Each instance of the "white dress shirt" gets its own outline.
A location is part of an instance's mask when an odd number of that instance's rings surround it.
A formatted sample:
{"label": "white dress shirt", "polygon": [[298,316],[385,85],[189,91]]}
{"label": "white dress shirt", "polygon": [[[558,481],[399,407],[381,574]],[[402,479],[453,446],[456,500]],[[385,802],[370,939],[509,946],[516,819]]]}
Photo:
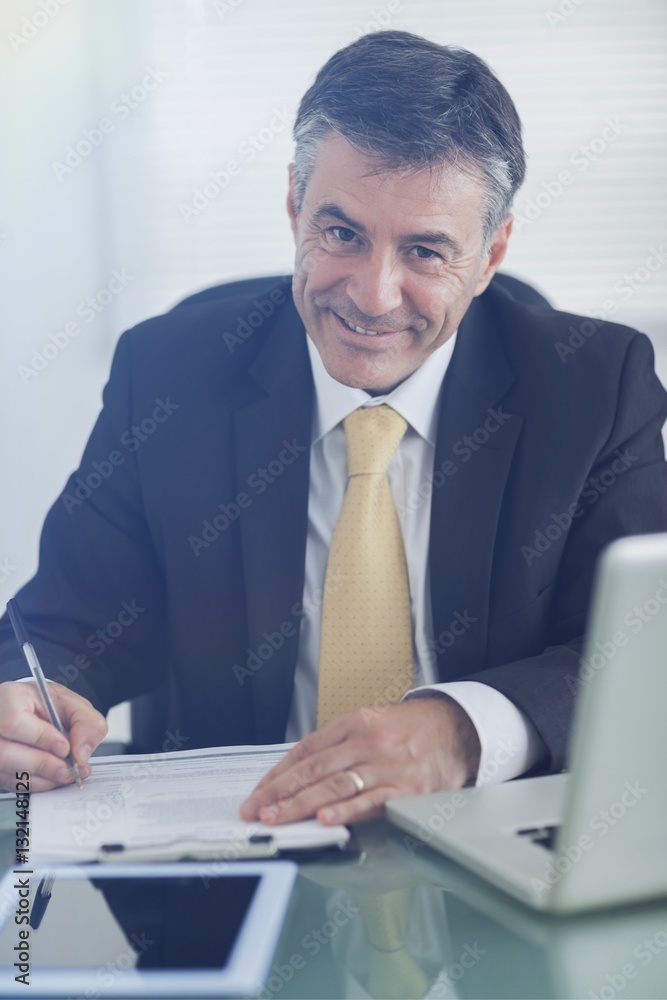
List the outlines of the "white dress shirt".
{"label": "white dress shirt", "polygon": [[529,719],[504,695],[483,683],[468,681],[439,683],[433,639],[428,558],[431,498],[427,489],[421,492],[428,498],[415,509],[408,501],[421,484],[429,483],[433,470],[441,388],[457,334],[430,355],[412,375],[386,395],[375,396],[335,381],[328,373],[313,342],[307,337],[315,388],[310,465],[310,481],[305,576],[299,648],[286,741],[297,741],[316,728],[319,649],[321,634],[321,613],[327,560],[333,532],[347,484],[347,452],[343,419],[359,407],[388,404],[404,417],[409,426],[388,467],[390,489],[399,514],[407,562],[411,601],[415,687],[406,697],[433,696],[437,691],[446,693],[463,707],[475,726],[482,746],[477,784],[505,781],[520,775],[536,763],[542,751],[542,743]]}

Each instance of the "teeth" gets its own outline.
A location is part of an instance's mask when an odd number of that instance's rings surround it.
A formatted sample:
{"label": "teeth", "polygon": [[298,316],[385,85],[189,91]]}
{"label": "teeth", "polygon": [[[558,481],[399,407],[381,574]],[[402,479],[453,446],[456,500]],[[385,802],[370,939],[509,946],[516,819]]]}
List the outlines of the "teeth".
{"label": "teeth", "polygon": [[378,333],[378,331],[368,330],[357,326],[344,319],[345,324],[352,330],[358,333],[363,334],[370,336],[376,336]]}

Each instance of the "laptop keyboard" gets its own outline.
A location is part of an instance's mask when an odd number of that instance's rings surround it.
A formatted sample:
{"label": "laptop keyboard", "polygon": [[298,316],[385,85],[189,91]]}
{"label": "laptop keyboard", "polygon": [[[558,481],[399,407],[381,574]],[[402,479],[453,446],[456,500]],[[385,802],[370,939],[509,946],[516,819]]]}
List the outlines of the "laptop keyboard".
{"label": "laptop keyboard", "polygon": [[548,850],[554,850],[556,834],[560,827],[557,825],[539,827],[533,827],[517,830],[518,835],[528,837],[532,842],[541,846]]}

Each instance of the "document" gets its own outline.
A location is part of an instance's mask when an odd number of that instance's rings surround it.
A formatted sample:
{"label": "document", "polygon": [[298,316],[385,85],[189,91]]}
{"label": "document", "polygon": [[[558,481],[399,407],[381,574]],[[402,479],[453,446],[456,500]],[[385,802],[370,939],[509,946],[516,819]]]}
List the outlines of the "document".
{"label": "document", "polygon": [[293,744],[265,746],[226,747],[143,755],[92,757],[92,774],[85,780],[83,790],[71,785],[30,796],[30,842],[29,863],[45,861],[140,860],[163,860],[183,857],[239,859],[270,856],[280,851],[301,850],[337,845],[343,847],[350,835],[345,826],[325,827],[315,819],[275,827],[239,819],[238,808],[262,776],[273,767]]}

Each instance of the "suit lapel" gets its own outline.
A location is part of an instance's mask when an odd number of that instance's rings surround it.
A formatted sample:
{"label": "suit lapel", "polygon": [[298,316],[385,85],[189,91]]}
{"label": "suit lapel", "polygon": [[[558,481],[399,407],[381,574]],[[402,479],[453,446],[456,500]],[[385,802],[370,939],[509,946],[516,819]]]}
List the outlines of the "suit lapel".
{"label": "suit lapel", "polygon": [[493,553],[501,506],[512,459],[524,418],[508,412],[499,402],[515,380],[496,332],[494,319],[486,311],[480,299],[475,299],[460,326],[457,342],[443,385],[434,471],[429,556],[435,649],[440,680],[447,681],[482,668],[485,662]]}
{"label": "suit lapel", "polygon": [[302,601],[307,527],[313,386],[303,326],[294,306],[287,307],[248,373],[263,393],[262,398],[235,413],[236,466],[238,489],[247,491],[253,499],[240,518],[249,636],[248,665],[253,672],[252,685],[255,732],[262,743],[283,741],[291,699],[298,644],[300,619],[293,613],[294,605]]}

